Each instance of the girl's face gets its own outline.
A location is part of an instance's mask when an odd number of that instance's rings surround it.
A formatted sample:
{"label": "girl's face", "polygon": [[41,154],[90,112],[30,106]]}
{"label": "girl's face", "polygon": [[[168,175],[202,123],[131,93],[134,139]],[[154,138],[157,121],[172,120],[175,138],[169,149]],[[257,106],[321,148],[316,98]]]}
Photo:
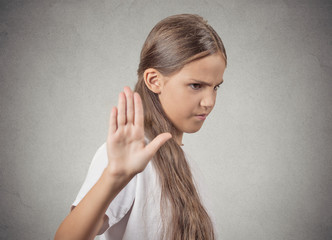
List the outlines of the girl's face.
{"label": "girl's face", "polygon": [[168,117],[179,131],[181,136],[183,132],[190,133],[198,131],[201,127],[205,119],[214,107],[218,88],[223,81],[223,76],[225,68],[225,61],[220,54],[213,54],[187,64],[179,71],[168,77],[162,76],[162,86],[159,94],[159,98],[163,108]]}

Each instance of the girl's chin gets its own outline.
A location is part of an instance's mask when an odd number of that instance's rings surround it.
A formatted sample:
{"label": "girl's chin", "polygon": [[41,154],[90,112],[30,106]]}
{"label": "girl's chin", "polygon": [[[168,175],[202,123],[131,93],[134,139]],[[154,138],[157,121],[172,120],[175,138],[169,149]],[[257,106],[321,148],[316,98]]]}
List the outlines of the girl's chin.
{"label": "girl's chin", "polygon": [[187,133],[190,134],[190,133],[194,133],[198,132],[201,128],[201,125],[199,128],[185,129],[187,130],[183,132]]}

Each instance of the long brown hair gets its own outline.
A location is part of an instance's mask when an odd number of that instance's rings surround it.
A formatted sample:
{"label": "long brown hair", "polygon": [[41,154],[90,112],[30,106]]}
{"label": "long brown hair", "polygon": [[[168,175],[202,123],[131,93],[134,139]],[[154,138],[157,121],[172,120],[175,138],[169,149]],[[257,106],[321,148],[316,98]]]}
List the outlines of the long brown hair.
{"label": "long brown hair", "polygon": [[[139,93],[142,99],[144,110],[144,119],[145,133],[150,140],[164,132],[170,132],[174,137],[177,133],[177,130],[165,113],[162,107],[157,94],[151,91],[145,84],[143,75],[145,70],[152,67],[165,76],[170,75],[183,68],[185,64],[212,54],[220,53],[227,62],[226,52],[223,44],[220,38],[213,28],[200,15],[190,14],[181,14],[168,17],[162,20],[155,25],[149,34],[143,46],[140,57],[140,61],[138,71],[138,81],[135,87],[135,91]],[[165,143],[158,151],[153,159],[153,163],[158,173],[161,187],[161,213],[164,229],[163,236],[167,239],[190,240],[206,240],[215,239],[212,221],[203,206],[194,184],[191,171],[182,148],[176,142],[173,137]],[[167,213],[165,209],[171,209],[171,213],[167,228],[165,226]]]}

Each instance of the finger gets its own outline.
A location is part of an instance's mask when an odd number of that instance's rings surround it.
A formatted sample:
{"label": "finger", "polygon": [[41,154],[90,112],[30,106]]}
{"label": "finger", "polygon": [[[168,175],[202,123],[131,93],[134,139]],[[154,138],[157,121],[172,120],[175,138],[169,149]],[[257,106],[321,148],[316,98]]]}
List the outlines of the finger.
{"label": "finger", "polygon": [[129,87],[125,87],[124,89],[126,97],[126,111],[127,123],[131,123],[132,124],[134,120],[134,109],[133,94],[130,88]]}
{"label": "finger", "polygon": [[124,126],[126,122],[126,114],[125,116],[126,110],[126,101],[125,96],[123,92],[122,91],[119,95],[118,106],[118,114],[117,119],[118,127]]}
{"label": "finger", "polygon": [[168,132],[160,134],[151,141],[145,148],[148,155],[148,158],[151,159],[162,145],[168,140],[172,138],[172,135],[169,133]]}
{"label": "finger", "polygon": [[144,127],[144,113],[142,103],[142,101],[139,94],[136,91],[134,94],[134,107],[135,111],[134,120],[134,125],[141,127]]}
{"label": "finger", "polygon": [[115,133],[117,129],[117,108],[115,107],[113,107],[111,111],[109,123],[109,133],[107,134],[111,135]]}

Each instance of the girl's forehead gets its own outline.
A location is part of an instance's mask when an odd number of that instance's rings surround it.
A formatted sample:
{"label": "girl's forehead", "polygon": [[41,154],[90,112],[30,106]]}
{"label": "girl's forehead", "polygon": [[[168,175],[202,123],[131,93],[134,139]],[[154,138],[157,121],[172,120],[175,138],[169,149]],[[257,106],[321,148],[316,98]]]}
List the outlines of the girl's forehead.
{"label": "girl's forehead", "polygon": [[170,81],[174,84],[196,80],[209,84],[213,84],[217,85],[222,81],[226,63],[222,55],[218,54],[213,54],[197,60],[191,62],[187,64],[181,69],[170,75],[164,78],[164,84],[168,84]]}
{"label": "girl's forehead", "polygon": [[190,77],[208,78],[212,77],[213,78],[222,75],[224,71],[226,66],[225,65],[226,63],[223,57],[220,55],[214,54],[216,55],[211,55],[187,64],[177,73],[180,75]]}

